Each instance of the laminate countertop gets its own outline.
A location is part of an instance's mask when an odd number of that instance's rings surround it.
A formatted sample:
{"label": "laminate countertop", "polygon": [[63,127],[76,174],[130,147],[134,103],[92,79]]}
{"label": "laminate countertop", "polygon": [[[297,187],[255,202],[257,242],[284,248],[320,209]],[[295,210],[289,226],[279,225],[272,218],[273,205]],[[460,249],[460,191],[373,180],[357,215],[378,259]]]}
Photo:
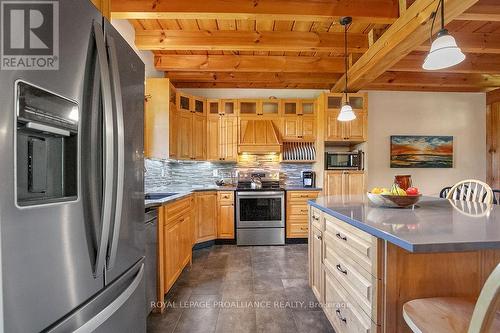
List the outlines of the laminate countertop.
{"label": "laminate countertop", "polygon": [[365,195],[347,197],[335,196],[325,196],[309,201],[310,205],[319,209],[325,213],[366,232],[374,236],[385,240],[411,252],[446,252],[473,251],[487,249],[500,249],[500,206],[462,201],[457,201],[424,196],[415,208],[387,208],[374,206]]}
{"label": "laminate countertop", "polygon": [[[196,192],[211,191],[236,191],[237,189],[234,185],[221,186],[217,186],[213,186],[193,187],[186,187],[178,188],[172,191],[152,192],[149,194],[164,194],[168,193],[173,194],[160,199],[149,200],[145,200],[145,207],[148,208],[158,206],[178,200],[183,198],[191,194]],[[321,191],[321,188],[315,187],[312,188],[299,186],[285,186],[285,191]]]}

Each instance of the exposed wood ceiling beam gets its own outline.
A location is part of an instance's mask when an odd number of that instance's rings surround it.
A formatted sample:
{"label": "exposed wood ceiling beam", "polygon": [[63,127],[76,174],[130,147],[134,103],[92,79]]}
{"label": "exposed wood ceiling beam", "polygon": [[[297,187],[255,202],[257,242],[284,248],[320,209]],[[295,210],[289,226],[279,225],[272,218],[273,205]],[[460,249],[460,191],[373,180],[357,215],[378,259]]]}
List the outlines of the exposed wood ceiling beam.
{"label": "exposed wood ceiling beam", "polygon": [[196,71],[219,72],[269,72],[308,73],[343,73],[344,69],[344,59],[341,57],[325,57],[287,56],[257,56],[235,55],[157,55],[155,58],[155,66],[157,70],[164,71]]}
{"label": "exposed wood ceiling beam", "polygon": [[[289,31],[268,31],[260,32],[254,31],[208,30],[189,31],[185,30],[143,30],[137,29],[135,43],[138,49],[143,50],[215,50],[238,51],[311,51],[344,52],[344,38],[343,33],[324,33]],[[364,53],[368,48],[368,40],[366,34],[352,33],[349,37],[349,52]]]}
{"label": "exposed wood ceiling beam", "polygon": [[[428,22],[436,7],[434,0],[418,0],[406,10],[369,49],[348,71],[348,76],[350,80],[347,91],[357,91],[370,83],[416,48],[424,43],[429,37],[431,26]],[[452,20],[478,1],[479,0],[448,0],[446,4],[446,8],[445,23]],[[332,88],[332,92],[340,92],[344,90],[344,76]]]}
{"label": "exposed wood ceiling beam", "polygon": [[248,73],[206,72],[168,72],[165,76],[176,82],[221,82],[244,83],[249,82],[256,83],[328,83],[333,84],[340,76],[340,74],[324,73],[268,73],[264,72]]}
{"label": "exposed wood ceiling beam", "polygon": [[486,21],[493,21],[500,22],[500,3],[496,0],[481,0],[480,2],[474,5],[465,12],[457,17],[456,20]]}
{"label": "exposed wood ceiling beam", "polygon": [[[488,54],[476,54],[468,53],[466,57],[465,61],[455,66],[438,71],[436,72],[457,73],[468,73],[491,74],[500,74],[500,55]],[[391,71],[414,72],[430,72],[423,69],[422,66],[427,53],[411,53],[390,68]]]}
{"label": "exposed wood ceiling beam", "polygon": [[178,82],[172,81],[176,88],[243,88],[266,89],[276,89],[280,88],[285,89],[329,89],[332,84],[318,83],[265,83],[243,82],[232,83],[224,82]]}
{"label": "exposed wood ceiling beam", "polygon": [[414,86],[443,87],[467,87],[490,88],[492,89],[500,87],[500,75],[472,74],[437,73],[433,72],[418,73],[412,72],[389,72],[385,72],[385,73],[371,83],[375,85]]}
{"label": "exposed wood ceiling beam", "polygon": [[[455,32],[451,32],[451,34],[457,41],[457,43],[463,52],[476,53],[489,53],[500,54],[500,33],[473,33]],[[422,51],[428,51],[430,48],[430,44],[428,40],[422,45],[415,48],[415,50]],[[426,38],[429,39],[429,36]]]}
{"label": "exposed wood ceiling beam", "polygon": [[391,24],[398,16],[398,0],[317,0],[313,1],[295,0],[172,0],[165,1],[150,0],[113,0],[111,9],[113,18],[122,19],[218,19],[257,20],[261,19],[280,20],[315,21],[337,21],[342,16],[353,16],[355,21],[362,23]]}
{"label": "exposed wood ceiling beam", "polygon": [[487,93],[486,95],[487,103],[488,105],[493,103],[500,102],[500,87],[499,89],[493,90]]}
{"label": "exposed wood ceiling beam", "polygon": [[481,92],[487,90],[476,87],[467,86],[457,87],[446,86],[440,87],[435,86],[415,85],[408,86],[400,85],[392,85],[374,84],[372,83],[368,85],[362,90],[375,90],[398,91],[412,91],[435,92]]}

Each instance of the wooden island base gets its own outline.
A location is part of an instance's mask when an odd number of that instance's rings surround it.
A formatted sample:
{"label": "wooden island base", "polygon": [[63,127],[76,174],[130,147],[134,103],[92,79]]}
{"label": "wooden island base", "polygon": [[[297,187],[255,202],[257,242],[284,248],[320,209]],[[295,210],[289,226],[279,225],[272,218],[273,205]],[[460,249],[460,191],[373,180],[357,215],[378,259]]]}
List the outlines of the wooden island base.
{"label": "wooden island base", "polygon": [[383,299],[380,305],[384,307],[383,332],[411,332],[404,320],[402,314],[403,303],[417,298],[451,296],[477,298],[485,282],[489,275],[500,261],[500,250],[485,250],[469,252],[429,253],[412,253],[386,242],[385,251],[386,256]]}
{"label": "wooden island base", "polygon": [[463,297],[476,299],[489,275],[500,261],[500,249],[456,252],[410,252],[386,240],[378,238],[316,208],[311,206],[310,213],[309,246],[309,277],[310,285],[319,302],[323,305],[324,312],[337,333],[412,332],[404,321],[402,312],[403,304],[414,299],[430,297]]}

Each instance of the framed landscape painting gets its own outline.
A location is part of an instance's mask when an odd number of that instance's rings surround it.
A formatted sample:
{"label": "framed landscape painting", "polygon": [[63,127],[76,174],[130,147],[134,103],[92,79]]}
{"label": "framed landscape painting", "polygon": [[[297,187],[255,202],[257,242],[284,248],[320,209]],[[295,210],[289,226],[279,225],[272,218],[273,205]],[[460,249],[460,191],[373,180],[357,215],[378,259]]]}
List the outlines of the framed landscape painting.
{"label": "framed landscape painting", "polygon": [[453,136],[391,136],[391,155],[390,168],[453,168]]}

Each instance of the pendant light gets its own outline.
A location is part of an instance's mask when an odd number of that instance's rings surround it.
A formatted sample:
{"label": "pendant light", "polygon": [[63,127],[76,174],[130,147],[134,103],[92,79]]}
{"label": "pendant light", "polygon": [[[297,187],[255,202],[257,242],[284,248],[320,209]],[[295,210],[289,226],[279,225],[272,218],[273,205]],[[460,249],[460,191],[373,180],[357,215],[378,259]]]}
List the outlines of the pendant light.
{"label": "pendant light", "polygon": [[437,34],[437,38],[432,42],[430,51],[425,60],[422,67],[426,70],[437,70],[450,67],[460,63],[465,59],[465,56],[457,45],[456,40],[449,34],[447,29],[444,28],[444,0],[438,0],[438,5],[432,21],[431,30],[431,41],[432,39],[432,31],[439,7],[441,5],[441,29]]}
{"label": "pendant light", "polygon": [[348,53],[347,46],[348,48],[347,39],[348,38],[347,33],[348,27],[352,21],[352,17],[342,17],[340,20],[340,24],[344,26],[345,38],[344,37],[345,47],[345,87],[344,91],[345,97],[345,102],[341,109],[337,118],[338,121],[351,121],[357,118],[352,108],[349,103],[347,90],[348,88]]}

